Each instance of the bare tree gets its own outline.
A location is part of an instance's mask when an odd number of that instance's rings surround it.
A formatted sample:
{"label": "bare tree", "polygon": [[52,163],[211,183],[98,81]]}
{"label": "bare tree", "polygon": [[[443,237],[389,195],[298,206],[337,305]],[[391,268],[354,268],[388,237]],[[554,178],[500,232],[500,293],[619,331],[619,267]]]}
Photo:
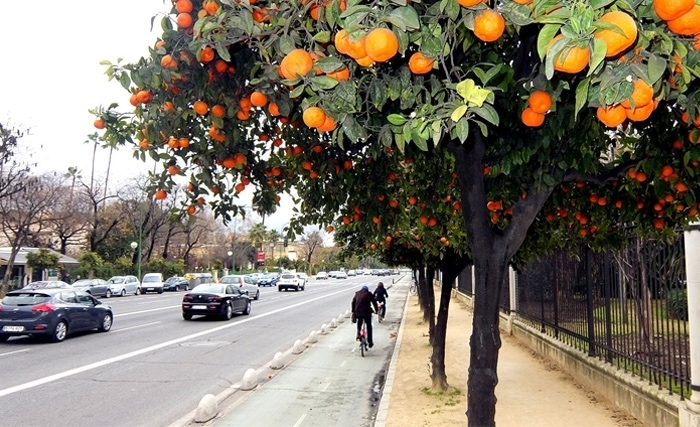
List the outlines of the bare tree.
{"label": "bare tree", "polygon": [[56,191],[55,182],[47,177],[32,177],[24,176],[21,183],[22,189],[8,196],[0,198],[0,226],[4,235],[10,246],[11,252],[2,281],[0,289],[0,298],[8,292],[17,253],[27,240],[34,229],[39,228],[50,214],[50,207],[54,202]]}
{"label": "bare tree", "polygon": [[323,246],[323,239],[318,231],[314,231],[309,233],[301,240],[301,244],[299,247],[300,256],[304,259],[309,266],[314,253],[318,248]]}
{"label": "bare tree", "polygon": [[0,198],[10,197],[23,189],[24,179],[28,172],[28,166],[15,160],[14,156],[19,140],[23,137],[24,132],[6,126],[0,123]]}

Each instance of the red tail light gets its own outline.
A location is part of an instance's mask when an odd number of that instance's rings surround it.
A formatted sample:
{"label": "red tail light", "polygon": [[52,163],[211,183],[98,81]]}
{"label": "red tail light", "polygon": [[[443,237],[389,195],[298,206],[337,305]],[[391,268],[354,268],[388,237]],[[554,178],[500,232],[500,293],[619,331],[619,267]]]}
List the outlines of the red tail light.
{"label": "red tail light", "polygon": [[186,295],[183,297],[183,301],[193,301],[194,297],[190,295]]}
{"label": "red tail light", "polygon": [[208,296],[208,301],[211,302],[217,302],[222,300],[222,298],[218,296],[210,296],[209,298]]}
{"label": "red tail light", "polygon": [[54,311],[56,308],[54,305],[46,303],[42,303],[44,304],[39,304],[35,306],[32,308],[32,312],[39,312],[46,313]]}

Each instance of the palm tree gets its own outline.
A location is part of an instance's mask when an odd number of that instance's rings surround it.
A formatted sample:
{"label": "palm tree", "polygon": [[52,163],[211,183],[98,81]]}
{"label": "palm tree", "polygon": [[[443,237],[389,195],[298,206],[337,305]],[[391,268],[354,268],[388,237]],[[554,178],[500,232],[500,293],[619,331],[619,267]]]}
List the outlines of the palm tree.
{"label": "palm tree", "polygon": [[267,238],[269,243],[272,250],[271,257],[271,259],[274,259],[274,249],[277,243],[278,243],[282,236],[281,235],[278,231],[273,229],[273,230],[269,231],[268,234]]}
{"label": "palm tree", "polygon": [[258,249],[263,250],[263,245],[268,238],[268,234],[267,229],[265,225],[261,223],[252,226],[249,232],[249,238]]}
{"label": "palm tree", "polygon": [[72,206],[74,191],[74,190],[76,179],[81,179],[80,172],[77,167],[75,167],[71,166],[70,168],[69,166],[67,173],[63,174],[65,178],[71,178],[71,187],[68,206]]}

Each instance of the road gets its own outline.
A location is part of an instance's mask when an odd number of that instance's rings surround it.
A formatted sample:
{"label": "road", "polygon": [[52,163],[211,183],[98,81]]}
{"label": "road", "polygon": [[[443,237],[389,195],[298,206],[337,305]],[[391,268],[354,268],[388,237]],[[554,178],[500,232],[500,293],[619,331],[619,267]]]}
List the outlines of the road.
{"label": "road", "polygon": [[217,394],[240,380],[248,368],[259,368],[272,360],[276,352],[285,350],[349,308],[353,293],[363,284],[374,285],[379,281],[390,283],[399,277],[358,276],[346,279],[310,280],[304,292],[278,292],[276,288],[262,287],[260,301],[254,301],[250,316],[238,315],[229,321],[196,318],[192,321],[183,321],[179,307],[183,292],[101,299],[112,306],[115,316],[113,329],[107,333],[88,333],[70,336],[65,342],[54,344],[31,338],[13,338],[0,345],[0,416],[3,426],[161,426],[170,424],[195,408],[205,394]]}

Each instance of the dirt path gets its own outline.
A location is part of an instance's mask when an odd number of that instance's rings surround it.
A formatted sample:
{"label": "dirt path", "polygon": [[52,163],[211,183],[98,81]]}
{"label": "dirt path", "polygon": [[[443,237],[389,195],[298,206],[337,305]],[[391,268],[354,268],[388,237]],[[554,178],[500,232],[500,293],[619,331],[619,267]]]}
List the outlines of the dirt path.
{"label": "dirt path", "polygon": [[[611,404],[579,385],[568,375],[542,360],[511,337],[502,335],[503,345],[499,356],[497,396],[496,423],[499,427],[557,427],[565,425],[569,427],[644,427],[640,422],[621,411],[612,408]],[[451,301],[447,335],[446,362],[447,378],[452,389],[443,393],[436,393],[430,390],[431,383],[429,378],[431,349],[428,342],[427,325],[423,323],[416,297],[410,297],[387,419],[387,427],[454,426],[465,426],[467,368],[469,357],[468,341],[472,324],[472,313],[456,299]]]}

